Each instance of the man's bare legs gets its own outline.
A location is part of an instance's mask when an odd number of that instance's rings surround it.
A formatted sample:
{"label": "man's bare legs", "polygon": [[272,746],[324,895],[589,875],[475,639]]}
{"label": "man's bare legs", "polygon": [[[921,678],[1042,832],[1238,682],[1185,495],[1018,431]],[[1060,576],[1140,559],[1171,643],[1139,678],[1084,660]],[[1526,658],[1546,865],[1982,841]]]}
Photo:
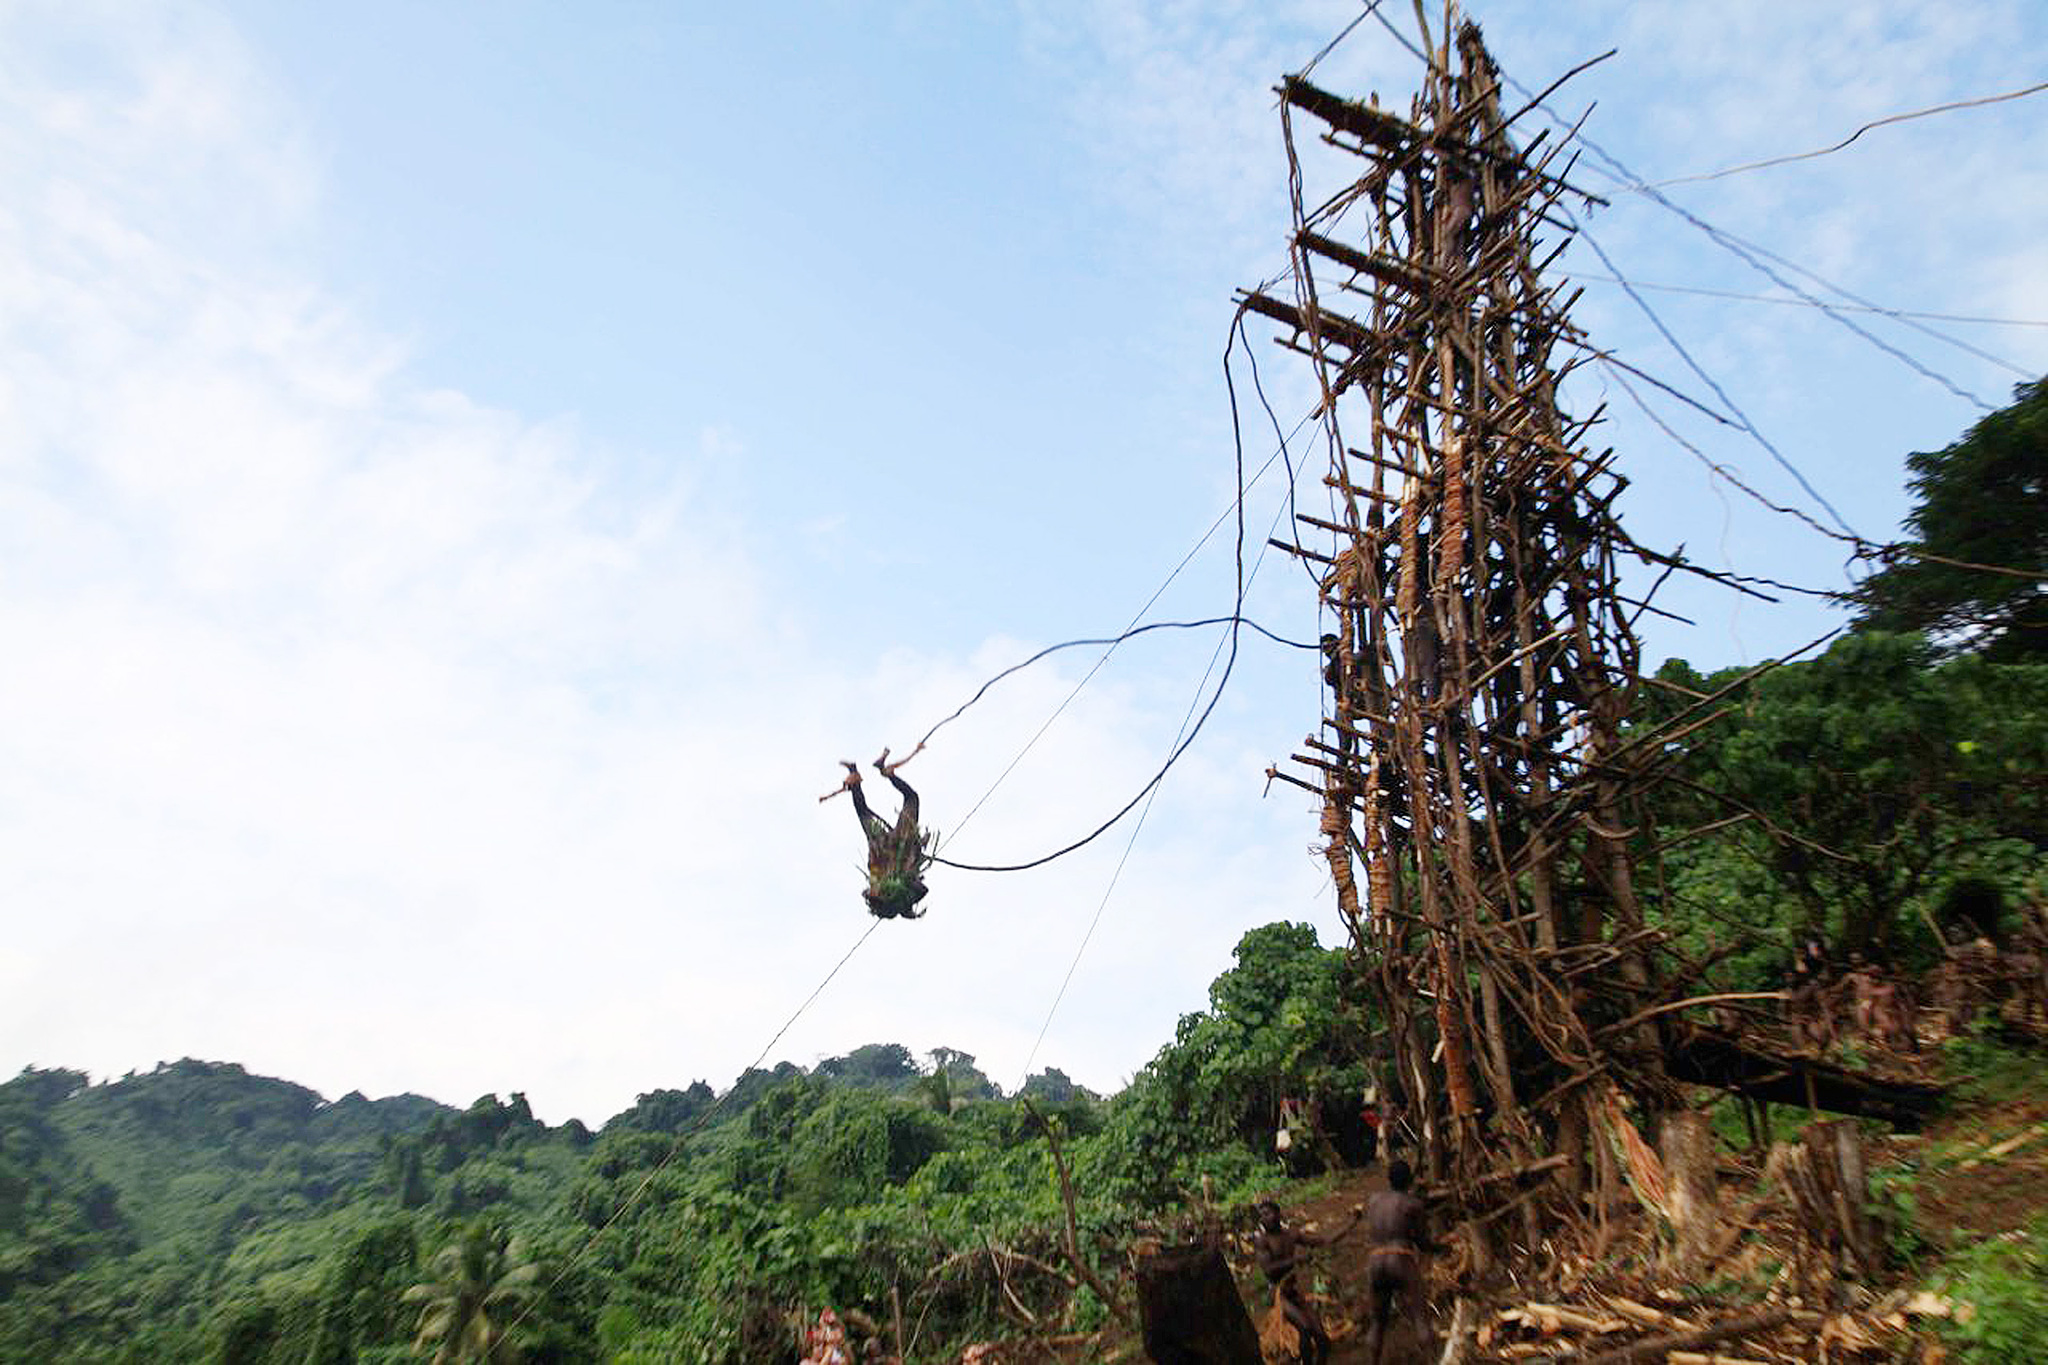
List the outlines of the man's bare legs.
{"label": "man's bare legs", "polygon": [[825,800],[841,791],[850,793],[853,805],[864,836],[870,835],[871,823],[876,818],[865,800],[862,788],[862,778],[856,763],[842,760],[842,766],[848,771],[840,789],[820,800]]}
{"label": "man's bare legs", "polygon": [[919,822],[919,798],[914,789],[898,776],[898,769],[916,757],[923,747],[921,742],[908,756],[893,763],[889,762],[889,751],[886,747],[875,761],[874,766],[896,788],[903,803],[896,824],[898,831],[914,830]]}

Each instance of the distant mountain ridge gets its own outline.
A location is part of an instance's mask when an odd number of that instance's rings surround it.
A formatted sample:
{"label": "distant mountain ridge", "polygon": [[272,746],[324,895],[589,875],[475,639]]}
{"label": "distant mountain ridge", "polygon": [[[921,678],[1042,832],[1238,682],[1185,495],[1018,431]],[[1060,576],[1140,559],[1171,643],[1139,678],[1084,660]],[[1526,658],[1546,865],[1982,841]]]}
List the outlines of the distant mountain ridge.
{"label": "distant mountain ridge", "polygon": [[356,1090],[331,1103],[308,1087],[281,1079],[251,1074],[239,1063],[201,1061],[189,1057],[97,1084],[82,1084],[58,1100],[58,1121],[74,1132],[126,1116],[164,1139],[186,1143],[220,1142],[229,1146],[397,1134],[421,1126],[437,1115],[458,1113],[452,1106],[412,1093],[372,1100]]}
{"label": "distant mountain ridge", "polygon": [[[25,1238],[31,1210],[77,1205],[80,1221],[105,1236],[75,1240],[80,1247],[157,1241],[193,1227],[193,1204],[230,1202],[229,1223],[214,1229],[220,1236],[263,1217],[273,1207],[304,1209],[381,1179],[395,1189],[406,1183],[405,1166],[428,1148],[442,1170],[513,1138],[559,1141],[580,1151],[594,1136],[578,1119],[553,1128],[534,1119],[523,1094],[482,1096],[466,1110],[411,1092],[372,1100],[358,1089],[332,1101],[298,1083],[250,1073],[242,1064],[186,1058],[94,1084],[81,1070],[28,1067],[0,1091],[0,1283],[5,1283],[7,1240]],[[934,1048],[928,1070],[901,1044],[869,1044],[806,1069],[788,1062],[746,1072],[722,1095],[701,1079],[684,1089],[652,1089],[605,1123],[602,1132],[680,1133],[716,1106],[721,1121],[738,1117],[776,1086],[803,1076],[833,1086],[920,1097],[943,1108],[1003,1095],[966,1052]],[[1023,1094],[1056,1102],[1093,1095],[1054,1067],[1027,1081]],[[48,1259],[46,1246],[20,1263]]]}

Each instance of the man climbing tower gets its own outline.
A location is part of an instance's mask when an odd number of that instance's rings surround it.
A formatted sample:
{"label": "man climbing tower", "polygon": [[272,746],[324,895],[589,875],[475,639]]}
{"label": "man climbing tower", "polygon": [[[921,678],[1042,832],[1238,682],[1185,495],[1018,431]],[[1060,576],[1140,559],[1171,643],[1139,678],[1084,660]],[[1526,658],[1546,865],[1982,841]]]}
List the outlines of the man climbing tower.
{"label": "man climbing tower", "polygon": [[915,908],[928,892],[921,875],[932,859],[933,832],[919,828],[919,795],[896,772],[922,749],[922,744],[909,756],[892,764],[886,747],[873,765],[897,789],[903,804],[893,825],[877,816],[864,800],[861,775],[856,763],[841,761],[847,772],[841,787],[820,800],[829,799],[842,791],[849,792],[868,847],[868,887],[863,894],[871,914],[881,918],[918,918],[923,913]]}

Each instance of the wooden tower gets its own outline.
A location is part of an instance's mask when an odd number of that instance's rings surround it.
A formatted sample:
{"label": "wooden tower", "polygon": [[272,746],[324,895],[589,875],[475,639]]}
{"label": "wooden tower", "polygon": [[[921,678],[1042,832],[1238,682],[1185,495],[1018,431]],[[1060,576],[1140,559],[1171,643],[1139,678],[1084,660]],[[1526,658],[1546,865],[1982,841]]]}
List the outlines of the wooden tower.
{"label": "wooden tower", "polygon": [[[1625,735],[1639,655],[1616,561],[1632,549],[1611,510],[1625,482],[1558,405],[1559,380],[1588,353],[1560,295],[1541,275],[1571,234],[1561,201],[1581,198],[1540,135],[1516,146],[1498,75],[1475,25],[1465,23],[1431,52],[1426,84],[1406,118],[1290,79],[1279,89],[1293,175],[1292,298],[1249,291],[1240,304],[1284,326],[1283,343],[1313,360],[1329,452],[1330,517],[1300,516],[1308,538],[1334,540],[1330,551],[1282,545],[1316,564],[1325,619],[1326,711],[1293,780],[1322,794],[1325,850],[1343,914],[1389,1008],[1388,1076],[1423,1136],[1430,1172],[1470,1201],[1515,1191],[1510,1179],[1538,1166],[1577,1182],[1600,1146],[1588,1136],[1616,1116],[1617,1082],[1653,1102],[1662,1073],[1650,1030],[1609,1029],[1659,997],[1629,844],[1630,804],[1651,754]],[[1309,207],[1294,127],[1306,115],[1361,166],[1357,177]]]}

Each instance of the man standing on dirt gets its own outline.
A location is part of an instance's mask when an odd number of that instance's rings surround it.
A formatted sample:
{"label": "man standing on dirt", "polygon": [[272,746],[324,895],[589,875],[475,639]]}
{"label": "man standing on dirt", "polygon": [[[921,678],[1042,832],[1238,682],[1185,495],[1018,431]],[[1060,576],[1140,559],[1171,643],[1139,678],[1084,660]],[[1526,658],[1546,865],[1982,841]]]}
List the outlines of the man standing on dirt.
{"label": "man standing on dirt", "polygon": [[1381,1134],[1384,1117],[1375,1088],[1367,1087],[1360,1115],[1365,1165],[1371,1165],[1378,1157],[1381,1145]]}
{"label": "man standing on dirt", "polygon": [[1441,1250],[1428,1236],[1426,1207],[1411,1191],[1413,1177],[1408,1162],[1392,1160],[1387,1169],[1389,1189],[1372,1195],[1363,1213],[1372,1245],[1365,1264],[1370,1318],[1366,1339],[1367,1357],[1373,1365],[1380,1365],[1387,1328],[1394,1314],[1394,1299],[1398,1294],[1418,1347],[1427,1347],[1431,1336],[1424,1313],[1421,1256]]}
{"label": "man standing on dirt", "polygon": [[1349,1232],[1364,1214],[1354,1211],[1352,1222],[1336,1233],[1319,1237],[1287,1227],[1277,1205],[1270,1200],[1259,1203],[1257,1210],[1261,1230],[1253,1242],[1260,1269],[1273,1286],[1276,1304],[1300,1336],[1300,1365],[1322,1365],[1329,1357],[1331,1338],[1308,1300],[1297,1276],[1300,1263],[1308,1250],[1330,1244]]}

